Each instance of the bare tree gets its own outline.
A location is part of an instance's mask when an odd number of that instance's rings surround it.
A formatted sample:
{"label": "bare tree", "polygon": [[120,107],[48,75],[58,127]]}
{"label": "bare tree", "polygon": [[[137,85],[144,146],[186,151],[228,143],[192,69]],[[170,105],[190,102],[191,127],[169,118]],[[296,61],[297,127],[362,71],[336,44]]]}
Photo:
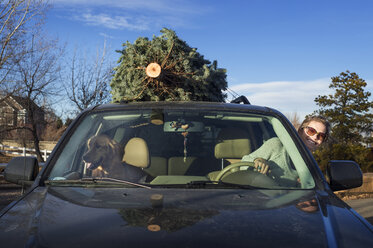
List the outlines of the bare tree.
{"label": "bare tree", "polygon": [[57,83],[59,80],[60,71],[59,60],[64,50],[58,47],[57,40],[45,40],[45,35],[37,34],[34,39],[32,39],[30,51],[26,57],[29,58],[17,62],[15,67],[17,74],[17,81],[23,85],[22,94],[21,96],[25,99],[27,108],[27,118],[30,124],[17,128],[19,129],[27,129],[32,135],[34,146],[39,161],[43,161],[39,146],[41,131],[41,127],[45,126],[44,118],[40,118],[40,116],[37,112],[38,110],[38,106],[45,105],[49,98],[56,96],[59,90]]}
{"label": "bare tree", "polygon": [[101,51],[98,48],[96,56],[93,60],[84,56],[79,56],[76,49],[72,58],[69,79],[69,84],[65,86],[65,89],[68,97],[75,105],[79,112],[90,106],[107,102],[110,100],[109,85],[113,74],[111,64],[108,60],[106,49],[106,43]]}
{"label": "bare tree", "polygon": [[58,141],[67,127],[63,125],[63,123],[62,119],[58,116],[56,114],[54,109],[48,105],[47,104],[44,108],[44,112],[45,114],[44,119],[45,125],[41,134],[41,139],[44,141]]}
{"label": "bare tree", "polygon": [[22,60],[27,53],[28,53],[26,44],[30,38],[29,33],[39,27],[43,20],[44,15],[48,6],[45,0],[0,0],[0,90],[2,95],[2,99],[6,98],[7,94],[14,94],[23,85],[19,85],[17,80],[15,80],[15,64]]}
{"label": "bare tree", "polygon": [[298,129],[301,123],[300,117],[299,117],[298,113],[294,112],[290,114],[288,113],[285,115],[288,119],[293,125],[296,128],[294,129]]}

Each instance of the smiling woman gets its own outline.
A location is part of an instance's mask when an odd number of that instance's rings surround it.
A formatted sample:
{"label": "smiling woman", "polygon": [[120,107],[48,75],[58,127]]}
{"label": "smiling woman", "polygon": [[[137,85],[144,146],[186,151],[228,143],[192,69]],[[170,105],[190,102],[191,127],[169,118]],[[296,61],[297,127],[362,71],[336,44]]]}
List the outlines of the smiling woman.
{"label": "smiling woman", "polygon": [[[285,184],[295,184],[301,181],[309,181],[305,178],[300,178],[294,169],[294,164],[291,160],[291,153],[292,149],[286,149],[280,139],[275,137],[268,140],[258,149],[252,153],[243,157],[241,161],[246,161],[253,162],[256,170],[264,175],[268,175],[270,174],[275,175],[283,180]],[[307,147],[312,152],[318,148],[323,142],[327,140],[330,128],[329,124],[325,118],[321,116],[310,116],[303,121],[298,130],[300,136]]]}
{"label": "smiling woman", "polygon": [[327,141],[330,131],[330,125],[329,123],[324,117],[320,116],[309,116],[303,121],[298,130],[298,133],[310,151],[314,151],[322,144],[326,141]]}

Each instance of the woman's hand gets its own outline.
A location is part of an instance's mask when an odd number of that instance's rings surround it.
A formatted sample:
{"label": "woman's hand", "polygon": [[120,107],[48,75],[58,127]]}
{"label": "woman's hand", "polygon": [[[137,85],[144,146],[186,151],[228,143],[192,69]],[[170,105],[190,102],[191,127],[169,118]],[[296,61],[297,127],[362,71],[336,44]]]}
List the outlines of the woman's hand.
{"label": "woman's hand", "polygon": [[254,161],[254,166],[257,172],[258,172],[262,174],[267,174],[269,171],[269,167],[268,163],[265,159],[261,158],[256,158]]}

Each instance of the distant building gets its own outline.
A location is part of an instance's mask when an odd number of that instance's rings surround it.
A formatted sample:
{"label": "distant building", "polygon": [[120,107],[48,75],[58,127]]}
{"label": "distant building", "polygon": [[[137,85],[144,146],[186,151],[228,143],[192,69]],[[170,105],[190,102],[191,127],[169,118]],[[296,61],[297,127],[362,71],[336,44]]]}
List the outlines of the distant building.
{"label": "distant building", "polygon": [[31,109],[34,114],[35,119],[38,124],[37,130],[40,131],[44,128],[44,124],[45,114],[44,110],[32,101],[30,101],[26,98],[11,95],[4,98],[0,100],[0,125],[5,128],[9,128],[29,126],[31,125],[31,121],[28,117],[29,105],[31,105]]}

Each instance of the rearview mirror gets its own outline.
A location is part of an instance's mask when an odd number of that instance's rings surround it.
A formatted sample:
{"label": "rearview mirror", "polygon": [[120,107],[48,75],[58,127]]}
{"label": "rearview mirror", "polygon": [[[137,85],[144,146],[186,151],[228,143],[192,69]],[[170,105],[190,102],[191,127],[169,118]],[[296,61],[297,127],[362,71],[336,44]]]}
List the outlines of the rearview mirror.
{"label": "rearview mirror", "polygon": [[329,179],[329,183],[332,190],[335,191],[344,190],[359,187],[363,184],[363,176],[360,167],[356,162],[348,160],[333,160],[329,162],[327,169],[327,176]]}
{"label": "rearview mirror", "polygon": [[204,130],[204,125],[202,122],[192,121],[176,120],[178,121],[168,121],[164,123],[164,132],[203,132]]}

